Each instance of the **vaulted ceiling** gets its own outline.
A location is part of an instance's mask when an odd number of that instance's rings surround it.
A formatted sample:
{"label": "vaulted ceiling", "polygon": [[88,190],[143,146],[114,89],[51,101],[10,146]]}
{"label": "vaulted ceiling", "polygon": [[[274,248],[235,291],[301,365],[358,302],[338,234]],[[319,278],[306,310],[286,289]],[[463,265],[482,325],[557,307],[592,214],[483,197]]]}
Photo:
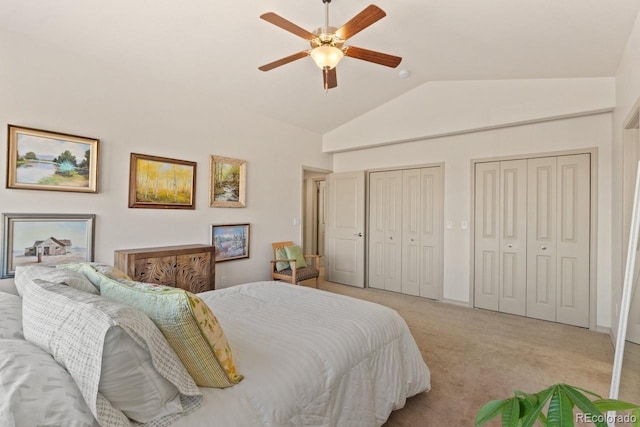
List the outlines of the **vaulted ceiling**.
{"label": "vaulted ceiling", "polygon": [[[387,16],[350,39],[348,44],[404,57],[397,70],[350,58],[344,58],[337,68],[338,87],[325,93],[322,86],[322,74],[310,58],[304,58],[267,72],[258,71],[258,66],[309,48],[308,42],[258,18],[269,10],[310,31],[324,24],[325,12],[322,0],[263,0],[259,1],[175,0],[0,0],[0,36],[22,37],[45,46],[102,62],[124,73],[143,73],[163,84],[178,85],[194,97],[215,98],[228,105],[239,106],[322,134],[428,81],[497,79],[600,77],[614,75],[640,6],[640,0],[377,0],[375,4],[386,12]],[[371,3],[360,0],[332,0],[329,9],[329,23],[337,28]],[[404,68],[411,71],[410,78],[400,79],[397,72]]]}

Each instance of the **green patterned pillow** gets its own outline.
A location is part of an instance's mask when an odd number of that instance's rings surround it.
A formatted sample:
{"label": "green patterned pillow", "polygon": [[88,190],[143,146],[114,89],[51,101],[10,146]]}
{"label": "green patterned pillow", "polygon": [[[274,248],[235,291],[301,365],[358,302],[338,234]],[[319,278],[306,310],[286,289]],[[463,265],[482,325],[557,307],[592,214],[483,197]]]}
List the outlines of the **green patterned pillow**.
{"label": "green patterned pillow", "polygon": [[298,268],[302,268],[307,266],[302,250],[299,246],[286,246],[285,249],[288,259],[295,259],[297,269]]}
{"label": "green patterned pillow", "polygon": [[[286,251],[284,247],[278,247],[275,252],[276,258],[276,260],[283,259],[289,259],[287,256]],[[290,268],[290,266],[289,262],[283,261],[281,262],[276,262],[276,271],[280,272],[286,269]]]}
{"label": "green patterned pillow", "polygon": [[191,293],[182,289],[159,285],[123,280],[113,280],[96,271],[92,278],[100,280],[100,288],[102,296],[142,310],[159,328],[198,386],[224,388],[238,383],[244,377],[237,372],[228,342],[216,318],[202,299]]}

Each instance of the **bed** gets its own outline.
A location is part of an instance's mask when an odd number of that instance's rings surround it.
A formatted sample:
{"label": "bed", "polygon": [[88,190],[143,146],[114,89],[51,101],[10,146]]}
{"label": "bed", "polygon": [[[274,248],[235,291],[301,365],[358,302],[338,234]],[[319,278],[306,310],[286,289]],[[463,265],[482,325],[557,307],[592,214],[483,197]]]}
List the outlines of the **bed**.
{"label": "bed", "polygon": [[[237,368],[245,378],[234,386],[226,388],[199,387],[203,399],[198,408],[170,423],[173,427],[234,426],[378,426],[384,423],[392,411],[403,407],[407,398],[430,389],[430,373],[404,320],[392,309],[376,304],[319,290],[275,282],[256,282],[198,294],[215,314],[231,347]],[[20,341],[24,339],[19,328],[20,321],[18,297],[2,294],[0,298],[0,380],[1,394],[11,397],[0,404],[0,425],[7,426],[31,425],[39,419],[31,413],[26,420],[19,416],[40,407],[54,412],[59,402],[46,405],[49,400],[60,400],[58,378],[53,396],[47,396],[47,385],[24,392],[16,382],[28,366],[29,355]],[[67,393],[85,416],[86,411],[76,394]],[[46,364],[38,362],[39,379],[47,372]],[[21,362],[16,364],[11,352],[14,346]],[[93,420],[72,425],[99,425]],[[55,420],[55,414],[49,413],[47,420]],[[29,406],[34,398],[39,404]],[[58,371],[53,377],[65,376]]]}

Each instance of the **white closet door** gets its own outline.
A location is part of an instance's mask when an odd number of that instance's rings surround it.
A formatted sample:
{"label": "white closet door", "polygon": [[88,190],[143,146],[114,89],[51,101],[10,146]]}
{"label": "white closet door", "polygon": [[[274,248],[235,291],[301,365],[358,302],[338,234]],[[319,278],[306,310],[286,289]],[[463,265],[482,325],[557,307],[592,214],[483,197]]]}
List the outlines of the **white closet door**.
{"label": "white closet door", "polygon": [[370,218],[369,223],[369,235],[368,233],[369,245],[368,285],[373,288],[384,289],[384,268],[385,262],[384,258],[385,234],[385,223],[384,219],[385,205],[385,172],[376,172],[369,175],[369,214]]}
{"label": "white closet door", "polygon": [[401,281],[402,233],[401,229],[402,213],[402,171],[389,171],[370,173],[370,211],[369,252],[369,287],[401,292]]}
{"label": "white closet door", "polygon": [[557,183],[558,200],[557,253],[557,321],[563,323],[589,328],[590,272],[590,154],[585,154],[567,156],[558,156],[557,161],[558,178]]}
{"label": "white closet door", "polygon": [[490,162],[486,163],[476,163],[475,168],[475,210],[474,224],[475,228],[474,237],[475,244],[474,259],[474,307],[498,311],[499,305],[499,270],[500,240],[499,236],[500,218],[499,214],[500,204],[500,162]]}
{"label": "white closet door", "polygon": [[403,220],[402,227],[403,231],[402,238],[402,293],[419,296],[421,279],[420,275],[421,245],[421,169],[410,169],[403,171]]}
{"label": "white closet door", "polygon": [[527,263],[527,316],[550,321],[556,321],[556,224],[557,209],[556,157],[544,157],[546,158],[528,159],[528,165],[527,196],[528,200]]}
{"label": "white closet door", "polygon": [[420,256],[420,296],[435,299],[441,299],[442,285],[442,219],[443,213],[442,172],[442,167],[421,169],[421,181]]}
{"label": "white closet door", "polygon": [[384,247],[385,273],[385,289],[391,291],[402,292],[402,231],[401,227],[402,221],[402,170],[386,172],[385,185],[385,243]]}
{"label": "white closet door", "polygon": [[499,311],[512,314],[526,315],[526,263],[527,201],[526,197],[527,187],[527,160],[520,160],[504,161],[500,162],[500,222],[501,226],[500,247],[499,294]]}

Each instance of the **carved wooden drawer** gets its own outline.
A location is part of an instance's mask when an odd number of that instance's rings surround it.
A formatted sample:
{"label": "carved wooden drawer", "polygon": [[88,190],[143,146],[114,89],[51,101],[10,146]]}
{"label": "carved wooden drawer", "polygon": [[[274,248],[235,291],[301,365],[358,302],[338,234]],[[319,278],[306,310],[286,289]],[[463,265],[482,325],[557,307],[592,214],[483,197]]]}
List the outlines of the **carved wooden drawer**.
{"label": "carved wooden drawer", "polygon": [[178,287],[194,293],[207,291],[215,289],[215,246],[196,244],[188,245],[120,250],[114,251],[114,263],[115,267],[126,273],[136,281]]}

